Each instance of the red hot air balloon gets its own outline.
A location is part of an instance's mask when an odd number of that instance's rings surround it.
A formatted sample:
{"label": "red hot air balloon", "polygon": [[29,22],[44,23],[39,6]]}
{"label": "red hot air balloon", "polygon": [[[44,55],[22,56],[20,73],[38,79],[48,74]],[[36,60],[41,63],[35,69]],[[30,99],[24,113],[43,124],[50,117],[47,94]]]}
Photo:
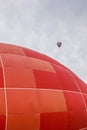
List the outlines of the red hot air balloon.
{"label": "red hot air balloon", "polygon": [[87,85],[82,81],[72,72],[64,66],[58,62],[42,54],[29,49],[13,45],[5,44],[1,43],[0,46],[0,130],[87,130]]}

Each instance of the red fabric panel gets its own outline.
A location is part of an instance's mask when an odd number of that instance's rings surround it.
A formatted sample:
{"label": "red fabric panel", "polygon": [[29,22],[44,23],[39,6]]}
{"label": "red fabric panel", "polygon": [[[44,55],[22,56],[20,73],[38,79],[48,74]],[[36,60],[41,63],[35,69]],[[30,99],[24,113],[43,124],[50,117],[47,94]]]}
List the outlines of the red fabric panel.
{"label": "red fabric panel", "polygon": [[[77,111],[73,110],[75,111],[69,111],[68,114],[68,130],[78,130],[82,128],[85,128],[86,127],[87,128],[87,112],[84,110],[77,110],[79,111],[75,110]],[[86,129],[85,129],[85,130],[86,130]]]}
{"label": "red fabric panel", "polygon": [[36,80],[37,88],[41,88],[52,89],[62,89],[60,82],[56,74],[57,73],[53,73],[45,71],[34,70],[35,80]]}
{"label": "red fabric panel", "polygon": [[1,62],[0,60],[0,88],[3,88],[4,86],[3,76],[3,72]]}
{"label": "red fabric panel", "polygon": [[64,92],[67,106],[68,112],[68,130],[77,130],[81,128],[87,127],[87,114],[85,106],[84,101],[81,94],[80,93],[68,92]]}
{"label": "red fabric panel", "polygon": [[77,111],[75,110],[84,110],[85,109],[85,105],[81,95],[82,94],[76,93],[72,92],[74,93],[70,92],[64,92],[65,97],[67,106],[68,107],[68,111],[69,110],[75,111],[73,110]]}
{"label": "red fabric panel", "polygon": [[79,85],[80,89],[82,93],[86,93],[87,95],[87,84],[85,83],[74,74],[72,75],[74,76],[76,80]]}
{"label": "red fabric panel", "polygon": [[0,90],[0,130],[5,130],[6,116],[5,103],[4,90]]}
{"label": "red fabric panel", "polygon": [[68,72],[70,71],[62,67],[55,65],[54,66],[54,67],[56,71],[59,81],[60,80],[63,90],[77,91],[80,91],[78,87],[79,87],[74,78],[71,72]]}
{"label": "red fabric panel", "polygon": [[5,128],[6,116],[5,115],[1,115],[0,113],[0,130],[5,130]]}
{"label": "red fabric panel", "polygon": [[55,113],[41,113],[40,116],[40,130],[67,130],[67,113],[63,112],[61,113],[60,111],[59,113],[57,112]]}
{"label": "red fabric panel", "polygon": [[86,104],[86,108],[87,106],[87,95],[83,95],[84,97],[85,102]]}

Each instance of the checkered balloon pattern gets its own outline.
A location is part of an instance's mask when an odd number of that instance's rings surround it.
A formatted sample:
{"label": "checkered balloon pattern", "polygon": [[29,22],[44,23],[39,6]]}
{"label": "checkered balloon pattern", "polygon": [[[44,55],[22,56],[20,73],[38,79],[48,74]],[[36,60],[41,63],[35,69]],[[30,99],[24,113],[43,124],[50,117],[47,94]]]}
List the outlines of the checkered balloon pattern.
{"label": "checkered balloon pattern", "polygon": [[0,43],[0,130],[87,130],[87,85],[81,80],[71,71],[66,67],[55,60],[45,55],[27,48],[22,47],[8,44]]}

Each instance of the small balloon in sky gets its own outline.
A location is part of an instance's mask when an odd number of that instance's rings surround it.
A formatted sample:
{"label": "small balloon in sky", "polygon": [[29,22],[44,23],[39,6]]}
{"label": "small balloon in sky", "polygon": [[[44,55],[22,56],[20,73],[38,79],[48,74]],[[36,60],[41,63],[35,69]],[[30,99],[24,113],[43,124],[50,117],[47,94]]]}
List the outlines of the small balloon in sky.
{"label": "small balloon in sky", "polygon": [[62,42],[57,42],[57,46],[60,48],[62,46]]}

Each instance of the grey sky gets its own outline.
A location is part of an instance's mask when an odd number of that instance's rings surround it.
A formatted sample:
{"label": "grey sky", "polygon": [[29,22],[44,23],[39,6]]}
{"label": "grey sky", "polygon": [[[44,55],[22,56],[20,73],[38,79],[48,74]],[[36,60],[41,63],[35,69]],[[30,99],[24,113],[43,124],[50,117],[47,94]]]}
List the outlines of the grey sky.
{"label": "grey sky", "polygon": [[[0,41],[3,42],[13,43],[14,44],[19,45],[33,49],[39,51],[48,55],[56,59],[60,62],[62,63],[73,71],[80,77],[85,81],[87,82],[87,66],[86,68],[87,62],[87,11],[87,0],[16,0],[0,0]],[[62,41],[63,45],[60,49],[57,48],[56,43],[58,41]]]}

